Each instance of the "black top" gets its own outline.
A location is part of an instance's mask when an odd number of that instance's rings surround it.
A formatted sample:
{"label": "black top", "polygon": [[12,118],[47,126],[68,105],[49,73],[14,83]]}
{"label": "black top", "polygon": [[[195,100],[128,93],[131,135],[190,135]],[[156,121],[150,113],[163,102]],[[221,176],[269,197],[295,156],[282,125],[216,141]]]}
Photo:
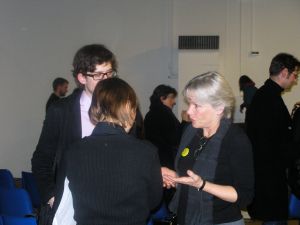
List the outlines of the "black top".
{"label": "black top", "polygon": [[152,104],[148,113],[146,114],[144,122],[145,130],[145,138],[155,145],[158,148],[161,165],[173,169],[174,167],[174,161],[177,151],[180,140],[181,134],[181,125],[180,123],[170,108],[161,103],[156,104]]}
{"label": "black top", "polygon": [[50,105],[55,102],[59,100],[61,98],[56,95],[57,94],[52,93],[49,97],[46,104],[46,111],[47,111]]}
{"label": "black top", "polygon": [[254,97],[246,115],[247,133],[251,141],[253,148],[255,175],[255,196],[251,205],[248,209],[250,216],[253,218],[269,221],[276,220],[284,220],[288,218],[288,189],[286,179],[286,170],[289,163],[289,151],[292,138],[292,126],[290,114],[281,96],[283,90],[277,83],[270,79],[268,79],[263,86],[259,88]]}
{"label": "black top", "polygon": [[[199,133],[201,132],[197,132],[194,137],[191,141],[189,145],[187,146],[181,154],[181,156],[178,162],[178,175],[181,176],[187,176],[187,170],[192,170],[194,165],[194,163],[197,158],[205,148],[206,143],[207,145],[208,138],[206,138]],[[180,194],[179,203],[180,206],[177,211],[177,220],[178,224],[185,224],[185,218],[186,210],[188,199],[188,194],[189,188],[187,185],[183,185],[180,190]]]}
{"label": "black top", "polygon": [[86,137],[80,141],[71,146],[66,156],[66,166],[67,176],[70,182],[69,185],[73,197],[74,213],[74,217],[78,225],[97,225],[118,224],[122,225],[137,224],[145,224],[151,210],[159,204],[162,196],[162,181],[159,160],[156,148],[148,142],[139,140],[131,135],[129,135],[119,126],[106,123],[98,123],[90,137]]}
{"label": "black top", "polygon": [[[189,186],[188,197],[188,205],[186,211],[186,221],[185,225],[198,224],[205,217],[212,217],[213,222],[210,224],[216,224],[236,221],[242,218],[240,210],[245,208],[251,201],[253,197],[253,188],[254,182],[251,145],[249,140],[241,128],[236,125],[231,124],[225,134],[218,131],[223,128],[221,126],[215,135],[208,141],[206,146],[199,156],[199,157],[203,159],[194,161],[193,171],[208,181],[222,185],[229,185],[234,187],[238,194],[238,198],[236,202],[232,203],[219,199],[204,191],[199,191],[195,188]],[[185,131],[182,137],[175,165],[178,171],[179,161],[185,149],[189,144],[195,135],[197,130],[190,125]],[[176,193],[169,207],[175,213],[180,206],[179,203],[180,190],[185,185],[178,185]],[[210,157],[212,149],[208,149],[209,145],[212,146],[215,142],[220,142],[220,148],[218,156],[215,160]],[[216,163],[216,166],[214,176],[210,177],[205,175],[210,173],[212,164]],[[211,206],[212,208],[212,213],[206,214]]]}

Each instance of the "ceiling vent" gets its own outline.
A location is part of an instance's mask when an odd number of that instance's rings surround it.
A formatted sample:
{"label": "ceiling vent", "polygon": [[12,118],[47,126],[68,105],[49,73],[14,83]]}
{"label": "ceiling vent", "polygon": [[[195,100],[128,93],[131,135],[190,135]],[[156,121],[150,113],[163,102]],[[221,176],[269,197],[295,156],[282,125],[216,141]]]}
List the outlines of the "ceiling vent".
{"label": "ceiling vent", "polygon": [[178,44],[178,48],[181,49],[191,49],[214,50],[219,49],[219,36],[179,36]]}

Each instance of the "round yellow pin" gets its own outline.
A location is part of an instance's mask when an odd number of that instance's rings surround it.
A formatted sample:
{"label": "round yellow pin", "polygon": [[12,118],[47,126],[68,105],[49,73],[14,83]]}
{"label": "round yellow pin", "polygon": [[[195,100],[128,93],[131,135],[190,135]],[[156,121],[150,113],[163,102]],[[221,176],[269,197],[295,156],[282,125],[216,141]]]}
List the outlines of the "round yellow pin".
{"label": "round yellow pin", "polygon": [[184,149],[181,154],[182,157],[186,157],[189,153],[190,149],[189,151],[189,148],[184,148]]}

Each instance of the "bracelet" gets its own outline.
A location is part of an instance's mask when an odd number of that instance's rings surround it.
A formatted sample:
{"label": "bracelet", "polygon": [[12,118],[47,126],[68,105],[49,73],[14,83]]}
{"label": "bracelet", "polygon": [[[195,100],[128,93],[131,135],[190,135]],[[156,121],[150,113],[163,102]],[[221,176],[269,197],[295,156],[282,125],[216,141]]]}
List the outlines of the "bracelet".
{"label": "bracelet", "polygon": [[196,190],[201,191],[202,191],[204,187],[206,184],[206,180],[203,180],[203,182],[201,186]]}

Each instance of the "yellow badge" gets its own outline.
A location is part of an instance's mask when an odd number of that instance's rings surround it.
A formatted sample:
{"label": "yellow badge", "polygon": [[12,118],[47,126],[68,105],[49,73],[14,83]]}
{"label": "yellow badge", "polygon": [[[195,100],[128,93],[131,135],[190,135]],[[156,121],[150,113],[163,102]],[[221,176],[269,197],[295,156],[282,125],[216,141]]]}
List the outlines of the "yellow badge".
{"label": "yellow badge", "polygon": [[184,157],[188,155],[190,150],[188,149],[190,148],[184,148],[184,149],[181,154],[182,157]]}

